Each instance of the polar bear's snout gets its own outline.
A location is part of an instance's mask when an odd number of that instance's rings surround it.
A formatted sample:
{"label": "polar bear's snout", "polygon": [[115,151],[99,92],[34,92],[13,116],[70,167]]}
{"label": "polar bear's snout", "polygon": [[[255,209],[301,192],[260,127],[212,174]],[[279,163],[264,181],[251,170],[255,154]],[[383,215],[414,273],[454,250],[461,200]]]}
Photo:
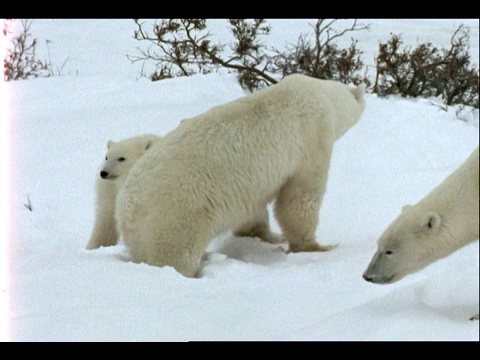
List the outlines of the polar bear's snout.
{"label": "polar bear's snout", "polygon": [[379,276],[375,274],[370,274],[366,272],[361,276],[368,282],[369,282],[377,284],[386,284],[391,283],[395,275],[389,276],[391,277],[383,276]]}
{"label": "polar bear's snout", "polygon": [[119,176],[115,175],[114,175],[108,172],[109,171],[102,170],[100,173],[100,177],[105,180],[113,180]]}
{"label": "polar bear's snout", "polygon": [[398,271],[392,263],[391,259],[386,255],[384,251],[378,250],[374,255],[370,263],[365,271],[362,276],[364,280],[371,283],[378,284],[388,284],[393,282],[398,279]]}

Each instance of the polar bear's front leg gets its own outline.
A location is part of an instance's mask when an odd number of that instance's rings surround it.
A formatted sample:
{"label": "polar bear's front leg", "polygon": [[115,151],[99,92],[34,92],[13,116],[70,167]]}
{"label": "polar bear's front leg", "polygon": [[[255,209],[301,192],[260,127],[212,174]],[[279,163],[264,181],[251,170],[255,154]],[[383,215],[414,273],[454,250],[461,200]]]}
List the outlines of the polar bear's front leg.
{"label": "polar bear's front leg", "polygon": [[278,244],[284,242],[282,235],[274,233],[271,231],[269,223],[268,211],[265,207],[260,213],[247,223],[238,229],[233,232],[234,236],[243,237],[256,237],[265,242],[274,244]]}
{"label": "polar bear's front leg", "polygon": [[96,249],[103,246],[111,246],[116,245],[119,239],[119,233],[118,231],[114,212],[116,199],[117,189],[115,184],[99,178],[97,181],[97,196],[96,213],[94,227],[89,241],[85,249]]}
{"label": "polar bear's front leg", "polygon": [[328,163],[325,171],[307,171],[294,176],[283,186],[278,195],[275,205],[275,215],[282,229],[284,235],[289,244],[289,252],[319,252],[331,250],[338,245],[333,245],[321,246],[316,240],[315,234],[319,219],[319,212],[326,186],[326,181],[328,169]]}
{"label": "polar bear's front leg", "polygon": [[99,210],[97,216],[95,223],[94,228],[92,232],[91,237],[85,249],[96,249],[103,246],[112,246],[117,244],[119,236],[118,232],[115,218],[111,208],[107,208],[105,212],[100,213],[102,209]]}

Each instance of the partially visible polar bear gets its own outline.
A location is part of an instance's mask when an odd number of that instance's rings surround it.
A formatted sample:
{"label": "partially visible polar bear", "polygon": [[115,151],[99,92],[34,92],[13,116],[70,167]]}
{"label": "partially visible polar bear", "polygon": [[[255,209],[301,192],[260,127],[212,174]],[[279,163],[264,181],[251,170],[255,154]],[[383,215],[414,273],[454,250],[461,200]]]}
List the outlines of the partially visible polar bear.
{"label": "partially visible polar bear", "polygon": [[[405,206],[400,214],[387,228],[378,240],[378,249],[363,275],[364,279],[370,282],[380,284],[388,284],[399,280],[407,275],[420,270],[432,263],[450,254],[460,248],[474,241],[479,239],[479,148],[477,147],[465,162],[427,195],[416,204],[412,206]],[[478,314],[471,319],[478,319]]]}
{"label": "partially visible polar bear", "polygon": [[275,215],[292,252],[329,250],[331,246],[321,246],[316,241],[315,236],[321,202],[326,188],[327,178],[334,142],[358,121],[364,109],[364,87],[350,88],[340,82],[320,80],[301,75],[291,75],[277,84],[184,121],[143,156],[133,168],[118,196],[116,215],[124,242],[130,248],[133,260],[157,266],[171,266],[185,276],[194,277],[200,268],[202,256],[212,238],[228,230],[233,230],[237,234],[255,234],[268,230],[266,205],[275,199]]}
{"label": "partially visible polar bear", "polygon": [[86,247],[88,249],[94,249],[103,246],[117,245],[119,235],[116,224],[115,215],[115,209],[116,197],[119,189],[123,184],[131,168],[145,153],[153,144],[160,140],[160,137],[151,134],[147,134],[134,137],[117,142],[107,141],[107,152],[103,163],[97,177],[96,187],[97,191],[96,197],[96,214],[94,228],[89,242]]}

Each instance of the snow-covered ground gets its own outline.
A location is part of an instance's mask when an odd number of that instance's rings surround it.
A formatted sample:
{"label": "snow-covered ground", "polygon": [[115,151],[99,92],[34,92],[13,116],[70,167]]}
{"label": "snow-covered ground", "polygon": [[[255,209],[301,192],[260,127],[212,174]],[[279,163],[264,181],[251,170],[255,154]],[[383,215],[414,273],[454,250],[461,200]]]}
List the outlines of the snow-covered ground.
{"label": "snow-covered ground", "polygon": [[[479,143],[479,110],[440,107],[437,99],[378,98],[371,94],[366,95],[367,107],[361,121],[336,143],[317,233],[318,241],[323,244],[339,243],[339,247],[329,252],[286,254],[284,245],[271,245],[252,238],[234,238],[230,233],[213,240],[207,251],[201,279],[187,279],[170,268],[161,268],[128,262],[128,250],[122,245],[90,251],[85,250],[94,222],[95,179],[109,139],[117,140],[148,132],[163,135],[175,128],[181,120],[245,95],[233,74],[210,74],[152,82],[138,76],[139,64],[131,65],[125,54],[134,54],[137,43],[132,38],[134,26],[131,20],[96,20],[34,20],[31,30],[40,47],[47,39],[52,63],[61,70],[58,77],[2,83],[2,127],[8,115],[10,172],[2,168],[2,184],[8,185],[10,201],[3,212],[8,224],[2,224],[2,236],[7,236],[8,273],[2,261],[2,303],[0,325],[6,341],[116,341],[235,340],[479,340],[479,323],[467,319],[479,310],[479,242],[474,243],[393,285],[381,286],[365,282],[361,276],[376,249],[377,238],[405,204],[417,202],[466,159]],[[468,20],[367,20],[372,28],[357,38],[372,63],[379,41],[385,41],[393,33],[403,33],[406,44],[429,41],[447,47],[454,30],[461,22],[469,26],[473,59],[478,64],[478,19]],[[308,21],[273,20],[273,36],[279,46],[295,41],[301,31],[308,31]],[[280,231],[272,216],[273,230]],[[23,206],[30,201],[32,212]]]}

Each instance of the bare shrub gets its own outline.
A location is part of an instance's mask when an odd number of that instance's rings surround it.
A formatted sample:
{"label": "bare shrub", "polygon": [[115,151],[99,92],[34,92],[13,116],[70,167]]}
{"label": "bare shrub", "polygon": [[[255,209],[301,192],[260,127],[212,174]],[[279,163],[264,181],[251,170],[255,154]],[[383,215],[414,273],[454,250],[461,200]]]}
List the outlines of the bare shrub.
{"label": "bare shrub", "polygon": [[393,94],[399,94],[405,97],[441,97],[447,105],[462,104],[478,108],[479,102],[479,71],[471,65],[468,44],[469,39],[468,32],[463,26],[459,26],[451,38],[449,49],[439,49],[431,43],[420,44],[415,48],[407,47],[402,49],[403,42],[400,35],[394,35],[385,43],[379,44],[379,52],[376,58],[376,75],[373,92],[381,96]]}
{"label": "bare shrub", "polygon": [[[11,42],[12,48],[7,49],[6,57],[4,60],[4,80],[7,81],[40,77],[45,77],[52,76],[51,66],[48,62],[39,60],[37,59],[35,54],[37,42],[36,38],[32,38],[30,31],[32,20],[24,19],[21,20],[22,29],[19,34],[13,36]],[[9,32],[9,27],[5,22],[3,31],[6,36]]]}
{"label": "bare shrub", "polygon": [[153,60],[156,64],[156,71],[149,76],[153,81],[175,76],[188,76],[195,73],[207,73],[220,67],[235,70],[242,86],[252,91],[275,83],[286,75],[294,73],[303,73],[317,78],[338,80],[344,82],[358,83],[367,80],[359,74],[363,66],[357,44],[353,39],[349,48],[340,50],[334,41],[349,32],[368,29],[368,26],[360,26],[355,19],[351,26],[338,32],[333,26],[336,20],[319,19],[313,27],[314,31],[313,41],[309,41],[309,35],[301,35],[296,46],[291,46],[285,51],[279,51],[273,48],[268,48],[259,38],[270,34],[270,26],[262,19],[229,19],[230,30],[234,38],[234,43],[230,45],[232,55],[224,56],[227,44],[216,44],[212,43],[205,19],[170,19],[156,20],[151,32],[146,31],[144,23],[134,18],[137,28],[134,34],[135,39],[151,44],[146,50],[139,49],[140,55],[128,56],[132,62]]}
{"label": "bare shrub", "polygon": [[240,83],[248,87],[254,87],[260,82],[272,83],[277,81],[266,73],[265,68],[261,68],[264,57],[262,53],[262,46],[257,38],[261,34],[269,33],[269,27],[265,25],[263,19],[255,19],[251,22],[241,19],[229,19],[231,30],[235,38],[235,42],[232,46],[233,55],[229,57],[224,57],[223,52],[226,45],[211,43],[210,32],[206,30],[206,19],[166,19],[156,20],[153,25],[152,32],[148,32],[145,27],[138,19],[134,19],[137,27],[134,34],[135,39],[151,44],[146,50],[139,49],[140,55],[127,56],[132,62],[153,60],[156,64],[156,70],[150,77],[153,81],[176,76],[187,76],[197,73],[208,73],[217,68],[221,67],[238,71]]}
{"label": "bare shrub", "polygon": [[316,78],[333,80],[337,80],[346,83],[351,83],[358,84],[362,82],[369,83],[365,76],[360,74],[364,66],[361,56],[362,52],[357,47],[357,41],[351,38],[351,43],[349,47],[345,49],[340,49],[335,41],[349,32],[352,32],[369,29],[369,25],[358,25],[357,20],[353,20],[352,25],[342,30],[335,30],[333,26],[337,19],[327,21],[326,19],[318,19],[316,23],[312,28],[314,29],[313,40],[311,40],[309,35],[304,34],[300,36],[296,45],[288,47],[286,52],[279,52],[275,60],[276,65],[283,76],[294,73],[302,73]]}

